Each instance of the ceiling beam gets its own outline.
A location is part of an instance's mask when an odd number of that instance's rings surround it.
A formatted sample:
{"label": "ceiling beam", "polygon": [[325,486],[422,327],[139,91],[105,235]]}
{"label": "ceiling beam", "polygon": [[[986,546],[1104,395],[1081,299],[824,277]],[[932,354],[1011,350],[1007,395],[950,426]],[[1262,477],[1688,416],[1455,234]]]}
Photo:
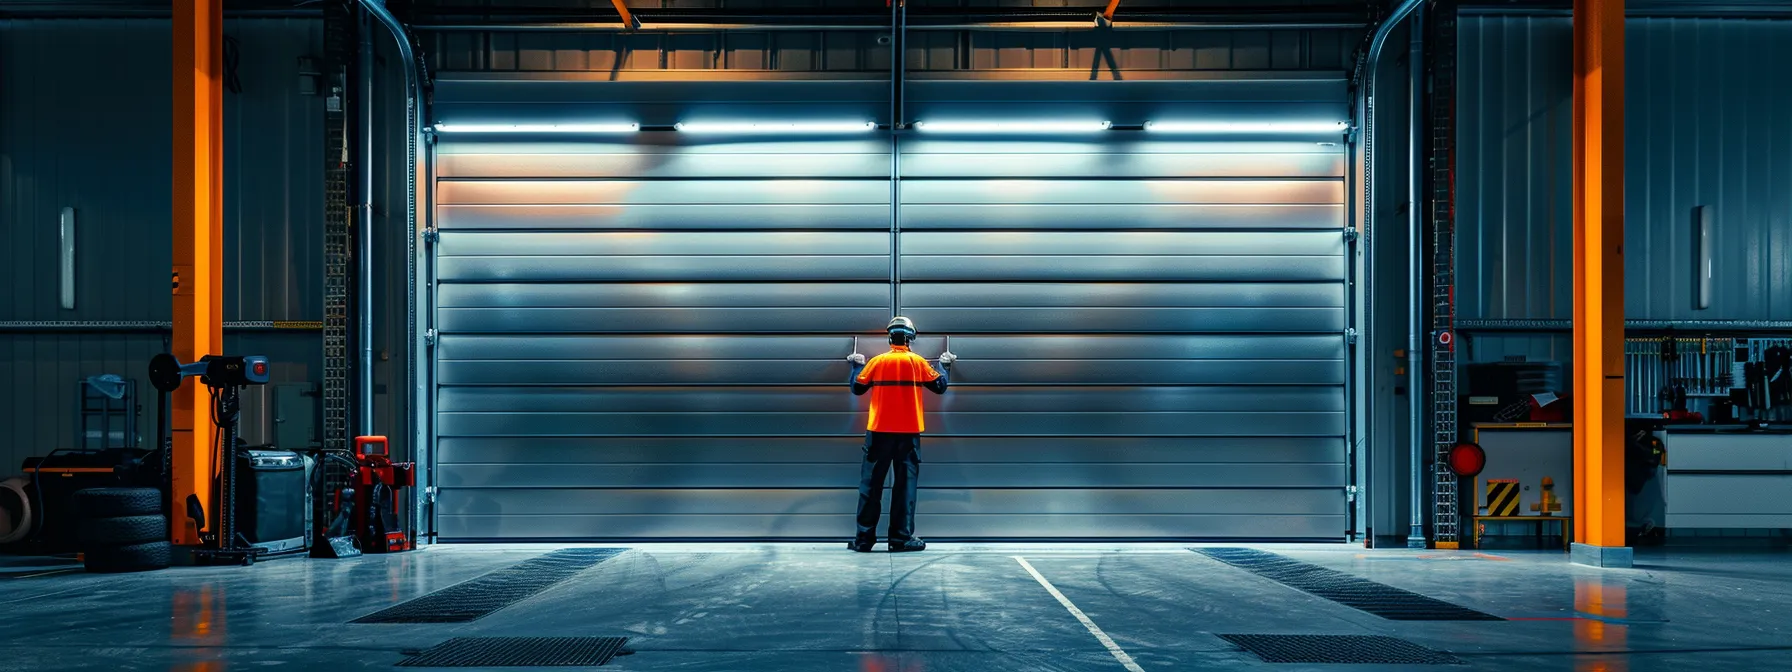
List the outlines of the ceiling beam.
{"label": "ceiling beam", "polygon": [[634,16],[626,6],[625,0],[611,0],[612,5],[618,14],[623,24],[632,30],[640,28],[640,22],[638,18]]}

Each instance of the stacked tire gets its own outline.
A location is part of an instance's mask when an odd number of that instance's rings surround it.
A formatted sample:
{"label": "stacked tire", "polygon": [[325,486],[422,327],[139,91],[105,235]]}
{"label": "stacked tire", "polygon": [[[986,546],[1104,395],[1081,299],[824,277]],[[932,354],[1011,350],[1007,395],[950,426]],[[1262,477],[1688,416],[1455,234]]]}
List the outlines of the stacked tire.
{"label": "stacked tire", "polygon": [[95,488],[78,491],[74,496],[79,518],[77,532],[86,569],[90,572],[133,572],[168,568],[171,560],[168,519],[163,513],[163,493],[157,488]]}

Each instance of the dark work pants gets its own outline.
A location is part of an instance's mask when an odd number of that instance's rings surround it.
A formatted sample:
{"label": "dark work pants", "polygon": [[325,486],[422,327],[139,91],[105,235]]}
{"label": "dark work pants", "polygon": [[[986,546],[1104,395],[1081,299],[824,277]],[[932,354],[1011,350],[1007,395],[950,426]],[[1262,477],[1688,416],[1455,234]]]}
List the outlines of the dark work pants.
{"label": "dark work pants", "polygon": [[856,539],[861,542],[874,542],[886,477],[893,463],[896,464],[887,539],[898,544],[913,538],[914,508],[918,485],[919,458],[918,453],[919,434],[868,432],[865,441],[860,484]]}

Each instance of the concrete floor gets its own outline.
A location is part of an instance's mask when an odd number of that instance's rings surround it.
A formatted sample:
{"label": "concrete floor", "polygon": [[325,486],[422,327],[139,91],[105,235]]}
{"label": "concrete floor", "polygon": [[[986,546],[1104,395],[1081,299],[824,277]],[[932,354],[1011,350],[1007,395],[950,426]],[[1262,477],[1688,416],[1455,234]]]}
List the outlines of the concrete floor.
{"label": "concrete floor", "polygon": [[900,672],[1126,671],[1105,645],[1015,559],[1023,558],[1143,670],[1240,669],[1398,669],[1378,666],[1267,665],[1216,637],[1215,633],[1384,634],[1455,654],[1475,670],[1792,670],[1792,554],[1785,551],[1639,551],[1635,570],[1600,570],[1569,565],[1562,553],[1369,551],[1349,547],[1259,546],[1290,556],[1512,619],[1504,622],[1393,622],[1335,604],[1172,546],[939,545],[924,554],[852,554],[831,543],[757,546],[640,546],[523,602],[468,624],[396,625],[349,624],[354,618],[546,552],[556,547],[437,546],[421,552],[338,561],[279,558],[248,568],[180,568],[134,575],[90,575],[49,560],[0,557],[0,670],[107,670],[384,669],[416,650],[459,636],[629,636],[634,655],[615,659],[605,670]]}

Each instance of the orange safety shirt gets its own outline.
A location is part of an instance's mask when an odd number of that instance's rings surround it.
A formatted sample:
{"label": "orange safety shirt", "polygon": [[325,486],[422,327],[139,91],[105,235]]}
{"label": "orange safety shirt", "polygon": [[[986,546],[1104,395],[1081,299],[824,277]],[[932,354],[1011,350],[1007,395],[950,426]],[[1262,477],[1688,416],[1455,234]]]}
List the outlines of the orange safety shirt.
{"label": "orange safety shirt", "polygon": [[922,392],[924,386],[940,377],[925,358],[911,352],[907,346],[892,346],[892,350],[871,359],[856,378],[858,384],[871,386],[867,431],[894,433],[920,433],[924,431]]}

